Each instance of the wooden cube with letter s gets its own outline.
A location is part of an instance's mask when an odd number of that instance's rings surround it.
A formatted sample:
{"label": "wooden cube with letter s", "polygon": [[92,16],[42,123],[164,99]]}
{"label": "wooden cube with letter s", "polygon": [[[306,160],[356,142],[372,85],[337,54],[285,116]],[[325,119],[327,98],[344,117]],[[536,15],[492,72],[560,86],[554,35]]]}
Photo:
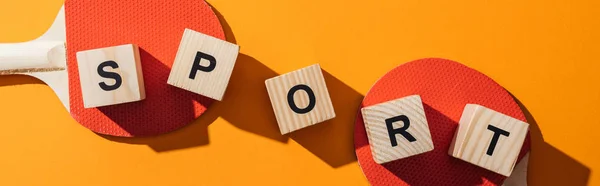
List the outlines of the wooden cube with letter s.
{"label": "wooden cube with letter s", "polygon": [[331,119],[335,117],[335,113],[323,75],[319,64],[315,64],[295,71],[272,78],[265,81],[266,86],[281,134],[285,134]]}
{"label": "wooden cube with letter s", "polygon": [[217,100],[221,101],[224,95],[238,55],[239,50],[239,46],[199,32],[189,29],[185,29],[167,83],[174,86]]}
{"label": "wooden cube with letter s", "polygon": [[529,124],[483,106],[474,104],[467,104],[464,109],[459,124],[449,151],[450,155],[473,164],[506,176],[510,176],[518,157],[518,155],[524,142],[529,129]]}
{"label": "wooden cube with letter s", "polygon": [[85,108],[90,108],[124,103],[138,101],[145,99],[145,91],[141,64],[139,55],[138,46],[131,44],[95,49],[77,52],[77,58],[80,81],[84,105]]}
{"label": "wooden cube with letter s", "polygon": [[434,146],[420,95],[413,95],[365,107],[361,109],[367,135],[371,149],[372,154],[375,162],[381,164],[427,152],[432,151]]}

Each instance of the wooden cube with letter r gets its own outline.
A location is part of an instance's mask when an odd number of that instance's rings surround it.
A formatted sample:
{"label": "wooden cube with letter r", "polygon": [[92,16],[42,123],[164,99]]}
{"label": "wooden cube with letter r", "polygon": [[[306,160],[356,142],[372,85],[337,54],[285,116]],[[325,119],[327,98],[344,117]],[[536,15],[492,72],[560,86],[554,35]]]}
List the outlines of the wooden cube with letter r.
{"label": "wooden cube with letter r", "polygon": [[480,105],[472,104],[467,104],[464,109],[459,124],[449,151],[450,155],[473,164],[506,176],[510,176],[518,157],[518,155],[525,140],[530,125],[522,121]]}
{"label": "wooden cube with letter r", "polygon": [[222,100],[235,64],[239,50],[239,46],[199,32],[194,31],[190,29],[185,29],[167,82],[169,84],[219,101]]}
{"label": "wooden cube with letter r", "polygon": [[141,64],[139,55],[138,46],[131,44],[81,51],[76,53],[80,81],[83,98],[84,108],[90,108],[117,104],[138,101],[145,99],[145,91]]}
{"label": "wooden cube with letter r", "polygon": [[434,148],[422,101],[419,95],[413,95],[365,107],[361,109],[366,131],[373,157],[376,163],[381,164],[427,152],[432,151]]}
{"label": "wooden cube with letter r", "polygon": [[295,71],[272,78],[265,81],[266,86],[281,134],[285,134],[306,127],[334,118],[335,114],[326,84],[319,64],[315,64]]}

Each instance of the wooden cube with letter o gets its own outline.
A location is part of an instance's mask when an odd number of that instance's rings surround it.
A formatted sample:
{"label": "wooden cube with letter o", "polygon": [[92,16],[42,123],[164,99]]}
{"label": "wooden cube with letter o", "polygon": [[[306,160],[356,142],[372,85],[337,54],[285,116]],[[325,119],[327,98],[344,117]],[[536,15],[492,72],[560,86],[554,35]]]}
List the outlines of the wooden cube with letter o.
{"label": "wooden cube with letter o", "polygon": [[136,45],[130,44],[82,51],[76,54],[83,100],[85,108],[90,108],[117,104],[138,101],[145,99],[145,93],[143,77],[138,48]]}
{"label": "wooden cube with letter o", "polygon": [[525,140],[529,128],[529,124],[483,106],[474,104],[467,104],[464,109],[459,124],[449,151],[450,155],[473,164],[506,176],[510,176],[518,157],[518,155]]}
{"label": "wooden cube with letter o", "polygon": [[367,135],[375,163],[381,164],[427,152],[432,151],[434,146],[420,95],[413,95],[365,107],[361,109]]}
{"label": "wooden cube with letter o", "polygon": [[239,50],[239,46],[199,32],[189,29],[185,29],[167,82],[168,84],[202,95],[217,100],[222,100],[235,64]]}
{"label": "wooden cube with letter o", "polygon": [[335,113],[323,75],[319,64],[315,64],[295,71],[272,78],[265,81],[266,86],[281,134],[284,134],[331,119],[335,117]]}

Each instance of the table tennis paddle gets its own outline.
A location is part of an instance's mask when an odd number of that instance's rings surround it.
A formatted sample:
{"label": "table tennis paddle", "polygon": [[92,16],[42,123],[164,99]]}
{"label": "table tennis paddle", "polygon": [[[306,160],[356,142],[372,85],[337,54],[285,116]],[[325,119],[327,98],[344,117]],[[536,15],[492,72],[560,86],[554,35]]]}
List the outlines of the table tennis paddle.
{"label": "table tennis paddle", "polygon": [[[221,39],[225,40],[225,35],[218,18],[207,3],[201,0],[165,1],[161,0],[127,1],[66,0],[49,30],[39,38],[29,42],[0,44],[0,75],[15,74],[24,74],[38,78],[50,86],[74,119],[82,125],[97,133],[109,135],[127,137],[156,135],[172,131],[186,125],[204,113],[212,102],[209,98],[170,86],[166,83],[184,30],[188,28]],[[121,44],[135,44],[139,47],[146,92],[146,99],[138,102],[86,109],[83,106],[78,68],[75,54],[79,51],[119,45]]]}
{"label": "table tennis paddle", "polygon": [[468,104],[479,104],[508,115],[519,120],[526,121],[525,116],[517,103],[505,89],[490,78],[479,72],[454,61],[442,59],[421,59],[401,65],[390,71],[376,82],[364,98],[360,108],[411,95],[420,95],[424,105],[425,113],[435,148],[429,152],[383,164],[377,164],[373,159],[362,116],[359,110],[356,118],[354,139],[356,156],[364,174],[372,185],[515,185],[527,185],[527,170],[530,145],[529,135],[527,136],[519,155],[520,159],[509,178],[448,155],[448,151],[464,107]]}

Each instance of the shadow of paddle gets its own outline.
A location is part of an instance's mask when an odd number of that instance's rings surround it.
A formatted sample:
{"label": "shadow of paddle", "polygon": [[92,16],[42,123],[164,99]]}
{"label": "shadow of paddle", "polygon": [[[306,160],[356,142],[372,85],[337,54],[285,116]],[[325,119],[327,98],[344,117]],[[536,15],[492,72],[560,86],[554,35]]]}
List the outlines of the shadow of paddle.
{"label": "shadow of paddle", "polygon": [[210,109],[208,109],[201,117],[183,128],[161,135],[149,137],[136,137],[132,138],[124,137],[118,137],[99,134],[98,135],[106,139],[113,141],[124,143],[142,145],[147,145],[156,152],[164,152],[184,149],[201,146],[208,145],[209,141],[208,126],[215,121],[219,114]]}
{"label": "shadow of paddle", "polygon": [[554,147],[545,141],[539,126],[532,114],[520,100],[511,94],[511,95],[516,101],[525,115],[527,120],[530,125],[531,149],[528,172],[528,185],[564,185],[581,186],[588,185],[589,178],[591,170],[587,167],[560,150]]}
{"label": "shadow of paddle", "polygon": [[42,81],[34,77],[26,75],[0,75],[0,87],[9,86],[23,85],[30,84],[44,84]]}

